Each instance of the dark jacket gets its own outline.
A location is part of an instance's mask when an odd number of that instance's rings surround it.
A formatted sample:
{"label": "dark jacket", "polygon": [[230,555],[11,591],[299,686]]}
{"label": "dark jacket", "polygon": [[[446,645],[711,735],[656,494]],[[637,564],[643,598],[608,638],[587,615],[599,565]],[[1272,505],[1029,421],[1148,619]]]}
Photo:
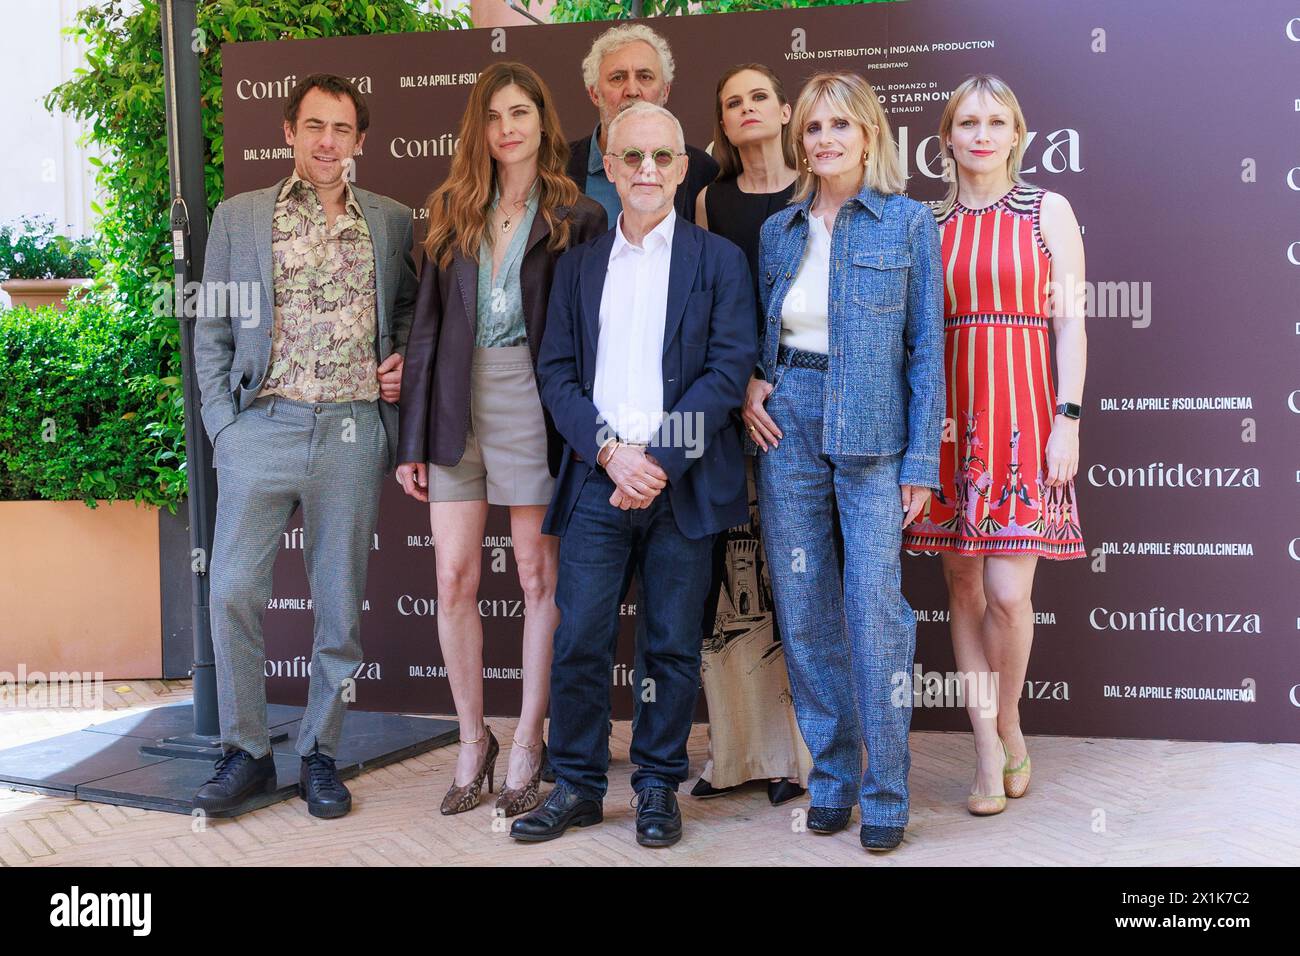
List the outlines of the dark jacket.
{"label": "dark jacket", "polygon": [[[649,451],[669,477],[668,494],[677,525],[684,536],[696,539],[745,522],[749,516],[743,460],[737,429],[730,426],[730,416],[740,406],[758,354],[752,286],[745,254],[734,243],[681,220],[674,227],[661,363],[665,420]],[[564,455],[552,502],[543,524],[544,533],[562,535],[578,495],[593,466],[603,423],[593,400],[600,308],[614,233],[612,229],[594,241],[572,249],[558,259],[549,306],[547,328],[537,369],[542,399],[569,448],[583,460]]]}
{"label": "dark jacket", "polygon": [[[421,272],[402,378],[397,462],[430,462],[444,466],[456,466],[464,455],[470,415],[470,376],[477,325],[478,262],[457,252],[446,269],[426,259]],[[535,368],[547,320],[547,306],[557,254],[546,248],[551,230],[539,209],[530,230],[520,268],[520,281],[528,342]],[[573,207],[557,207],[556,216],[571,218],[570,245],[577,245],[602,234],[607,228],[605,211],[598,203],[581,194]],[[547,415],[548,465],[553,476],[557,474],[563,444]]]}
{"label": "dark jacket", "polygon": [[[676,190],[674,202],[677,213],[688,222],[694,223],[696,200],[702,189],[714,181],[718,174],[719,167],[715,160],[704,151],[688,144],[685,148],[689,158],[686,177]],[[581,190],[585,190],[592,142],[591,135],[569,143],[570,157],[567,172]],[[617,223],[609,223],[609,228],[614,228]]]}

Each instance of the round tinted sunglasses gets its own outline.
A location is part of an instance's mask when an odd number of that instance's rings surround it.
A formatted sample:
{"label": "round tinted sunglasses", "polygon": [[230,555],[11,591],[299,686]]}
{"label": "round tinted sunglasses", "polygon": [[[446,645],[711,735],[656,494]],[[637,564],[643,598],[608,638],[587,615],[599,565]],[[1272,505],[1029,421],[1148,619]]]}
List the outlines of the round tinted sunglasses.
{"label": "round tinted sunglasses", "polygon": [[[641,166],[647,154],[644,150],[636,148],[629,148],[619,152],[609,152],[604,155],[615,157],[620,157],[629,168],[637,169]],[[676,152],[667,147],[661,147],[649,153],[657,167],[666,168],[673,162],[675,158],[687,154]]]}

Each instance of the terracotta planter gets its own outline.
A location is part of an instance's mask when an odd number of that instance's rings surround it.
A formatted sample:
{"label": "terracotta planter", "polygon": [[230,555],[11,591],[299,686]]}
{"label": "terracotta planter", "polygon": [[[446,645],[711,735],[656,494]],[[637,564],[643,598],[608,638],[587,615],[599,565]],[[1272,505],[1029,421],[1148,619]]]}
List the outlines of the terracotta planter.
{"label": "terracotta planter", "polygon": [[71,279],[12,279],[0,284],[0,288],[9,295],[14,306],[26,306],[32,308],[48,305],[53,305],[61,311],[65,309],[65,300],[72,291],[90,283],[90,278],[75,278]]}
{"label": "terracotta planter", "polygon": [[126,502],[102,502],[93,510],[81,502],[5,501],[0,502],[0,641],[0,671],[16,674],[23,665],[27,673],[102,672],[105,679],[156,678],[162,674],[162,622],[160,589],[158,508]]}

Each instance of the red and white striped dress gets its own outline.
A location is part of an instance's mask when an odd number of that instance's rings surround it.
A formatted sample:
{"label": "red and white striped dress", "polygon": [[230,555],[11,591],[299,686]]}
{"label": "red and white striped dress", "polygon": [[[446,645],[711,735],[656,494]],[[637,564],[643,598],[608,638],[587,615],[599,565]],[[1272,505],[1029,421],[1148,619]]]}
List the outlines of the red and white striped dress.
{"label": "red and white striped dress", "polygon": [[1074,485],[1047,488],[1045,451],[1055,414],[1056,399],[1052,377],[1047,299],[1052,257],[1040,233],[1040,209],[1045,190],[1020,183],[996,203],[978,210],[957,204],[940,222],[945,288],[945,355],[948,421],[941,450],[940,487],[904,535],[904,547],[915,550],[948,551],[978,555],[1035,555],[1056,560],[1085,557]]}

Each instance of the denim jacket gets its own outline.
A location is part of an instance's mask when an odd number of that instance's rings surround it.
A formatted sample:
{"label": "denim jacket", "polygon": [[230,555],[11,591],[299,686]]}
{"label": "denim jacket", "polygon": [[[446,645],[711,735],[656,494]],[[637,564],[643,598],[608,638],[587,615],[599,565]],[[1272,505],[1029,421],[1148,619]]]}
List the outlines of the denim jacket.
{"label": "denim jacket", "polygon": [[[939,448],[945,409],[943,283],[939,232],[928,206],[901,195],[884,195],[866,186],[837,213],[831,238],[829,292],[829,369],[826,389],[822,446],[824,454],[883,456],[904,453],[899,480],[901,484],[939,487]],[[811,196],[767,218],[761,230],[759,290],[764,323],[760,354],[763,376],[777,388],[785,367],[777,367],[783,301],[801,265],[808,239]]]}

